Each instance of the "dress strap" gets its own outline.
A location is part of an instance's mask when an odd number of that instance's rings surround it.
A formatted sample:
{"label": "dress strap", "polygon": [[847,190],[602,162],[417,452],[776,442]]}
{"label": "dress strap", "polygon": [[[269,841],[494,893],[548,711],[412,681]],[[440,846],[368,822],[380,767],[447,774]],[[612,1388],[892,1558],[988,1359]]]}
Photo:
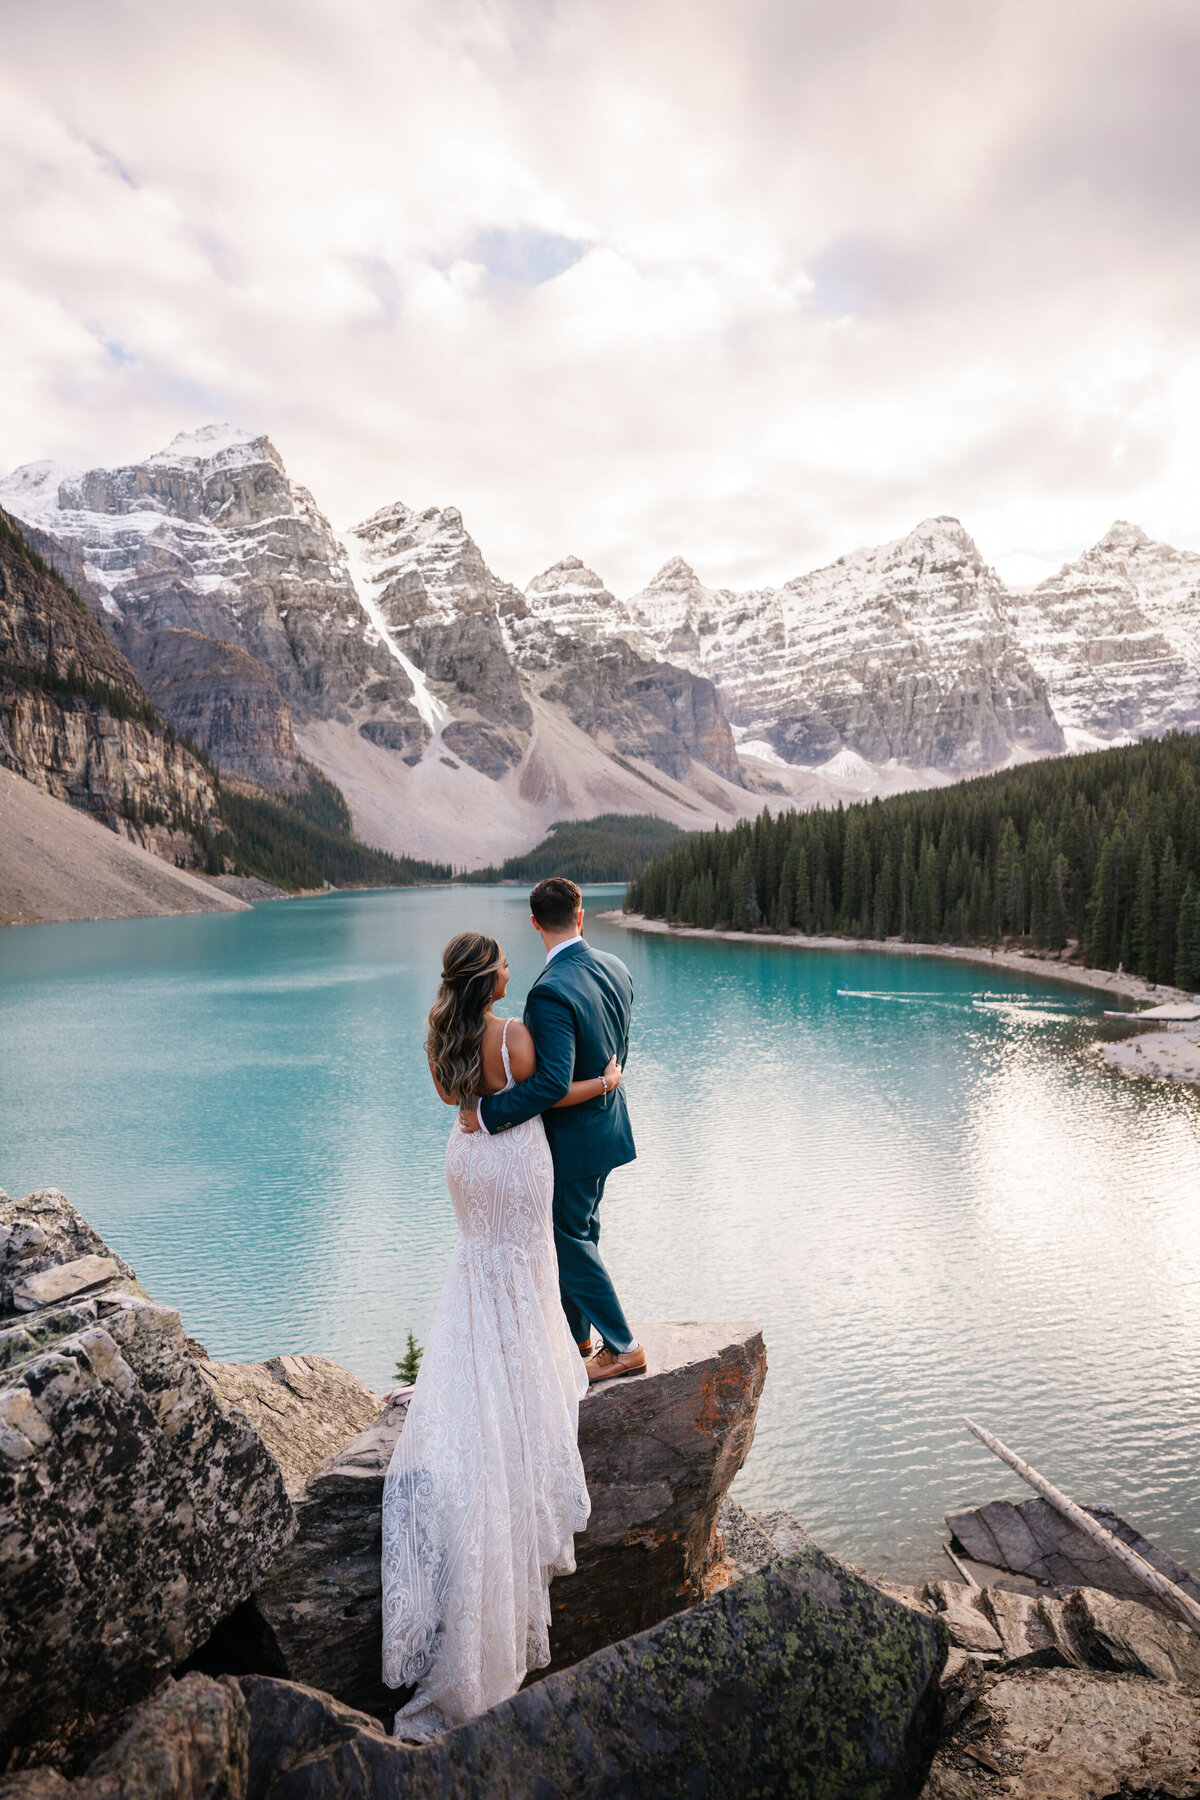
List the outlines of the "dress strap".
{"label": "dress strap", "polygon": [[503,1066],[507,1085],[513,1085],[513,1079],[507,1044],[507,1034],[512,1019],[505,1019],[503,1027],[501,1049]]}

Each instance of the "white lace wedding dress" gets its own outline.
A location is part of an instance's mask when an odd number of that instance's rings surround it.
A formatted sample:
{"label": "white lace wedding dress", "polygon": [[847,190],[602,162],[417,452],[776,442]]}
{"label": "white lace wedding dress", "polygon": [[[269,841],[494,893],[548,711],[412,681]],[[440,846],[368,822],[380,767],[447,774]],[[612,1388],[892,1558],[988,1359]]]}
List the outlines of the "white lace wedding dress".
{"label": "white lace wedding dress", "polygon": [[[584,1529],[591,1509],[577,1442],[579,1400],[587,1388],[587,1373],[561,1307],[551,1213],[554,1170],[542,1121],[538,1117],[497,1136],[463,1133],[456,1122],[446,1150],[447,1184],[461,1228],[405,1422],[385,1479],[382,1535],[383,1677],[388,1686],[418,1688],[395,1716],[396,1737],[427,1739],[515,1694],[528,1671],[549,1663],[549,1580],[575,1568],[573,1536]],[[502,1053],[507,1086],[513,1085],[505,1025]]]}

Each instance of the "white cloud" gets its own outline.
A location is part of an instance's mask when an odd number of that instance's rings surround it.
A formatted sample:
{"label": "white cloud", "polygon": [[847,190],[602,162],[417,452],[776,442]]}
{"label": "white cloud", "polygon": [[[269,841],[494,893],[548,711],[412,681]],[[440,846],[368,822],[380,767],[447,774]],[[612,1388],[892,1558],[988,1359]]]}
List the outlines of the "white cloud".
{"label": "white cloud", "polygon": [[1192,264],[1200,183],[1200,18],[1190,0],[1003,0],[981,9],[941,0],[742,0],[360,0],[213,0],[200,14],[150,0],[61,0],[43,9],[0,0],[9,87],[0,97],[0,190],[7,255],[0,305],[6,375],[0,462],[137,458],[208,417],[236,417],[265,430],[340,525],[391,499],[458,504],[497,571],[519,581],[573,550],[626,590],[680,551],[713,583],[781,579],[854,546],[900,533],[929,513],[957,511],[989,556],[1061,560],[1124,515],[1177,542],[1200,543],[1195,484],[1200,356]]}

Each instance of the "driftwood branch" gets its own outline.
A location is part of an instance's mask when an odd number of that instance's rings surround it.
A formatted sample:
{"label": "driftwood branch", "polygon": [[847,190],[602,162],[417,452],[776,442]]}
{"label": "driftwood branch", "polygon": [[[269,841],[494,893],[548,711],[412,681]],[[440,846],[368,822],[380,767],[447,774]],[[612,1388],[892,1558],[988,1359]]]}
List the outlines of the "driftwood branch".
{"label": "driftwood branch", "polygon": [[942,1546],[943,1551],[959,1572],[968,1586],[978,1589],[981,1585],[972,1573],[949,1545],[943,1541]]}
{"label": "driftwood branch", "polygon": [[965,1417],[964,1422],[981,1443],[1011,1468],[1079,1530],[1100,1544],[1146,1586],[1174,1609],[1196,1632],[1200,1634],[1200,1605],[1135,1551],[1107,1530],[1090,1514],[1043,1477],[986,1429]]}

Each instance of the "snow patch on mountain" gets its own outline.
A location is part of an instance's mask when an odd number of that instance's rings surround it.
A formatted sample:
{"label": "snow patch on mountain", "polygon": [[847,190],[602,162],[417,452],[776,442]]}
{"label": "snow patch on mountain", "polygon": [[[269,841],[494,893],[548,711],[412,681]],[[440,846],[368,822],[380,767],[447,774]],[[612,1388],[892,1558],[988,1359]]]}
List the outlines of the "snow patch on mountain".
{"label": "snow patch on mountain", "polygon": [[211,460],[229,451],[255,451],[258,445],[268,441],[261,435],[228,423],[214,423],[189,431],[179,433],[167,446],[146,459],[148,466],[172,465],[188,461],[204,461]]}

